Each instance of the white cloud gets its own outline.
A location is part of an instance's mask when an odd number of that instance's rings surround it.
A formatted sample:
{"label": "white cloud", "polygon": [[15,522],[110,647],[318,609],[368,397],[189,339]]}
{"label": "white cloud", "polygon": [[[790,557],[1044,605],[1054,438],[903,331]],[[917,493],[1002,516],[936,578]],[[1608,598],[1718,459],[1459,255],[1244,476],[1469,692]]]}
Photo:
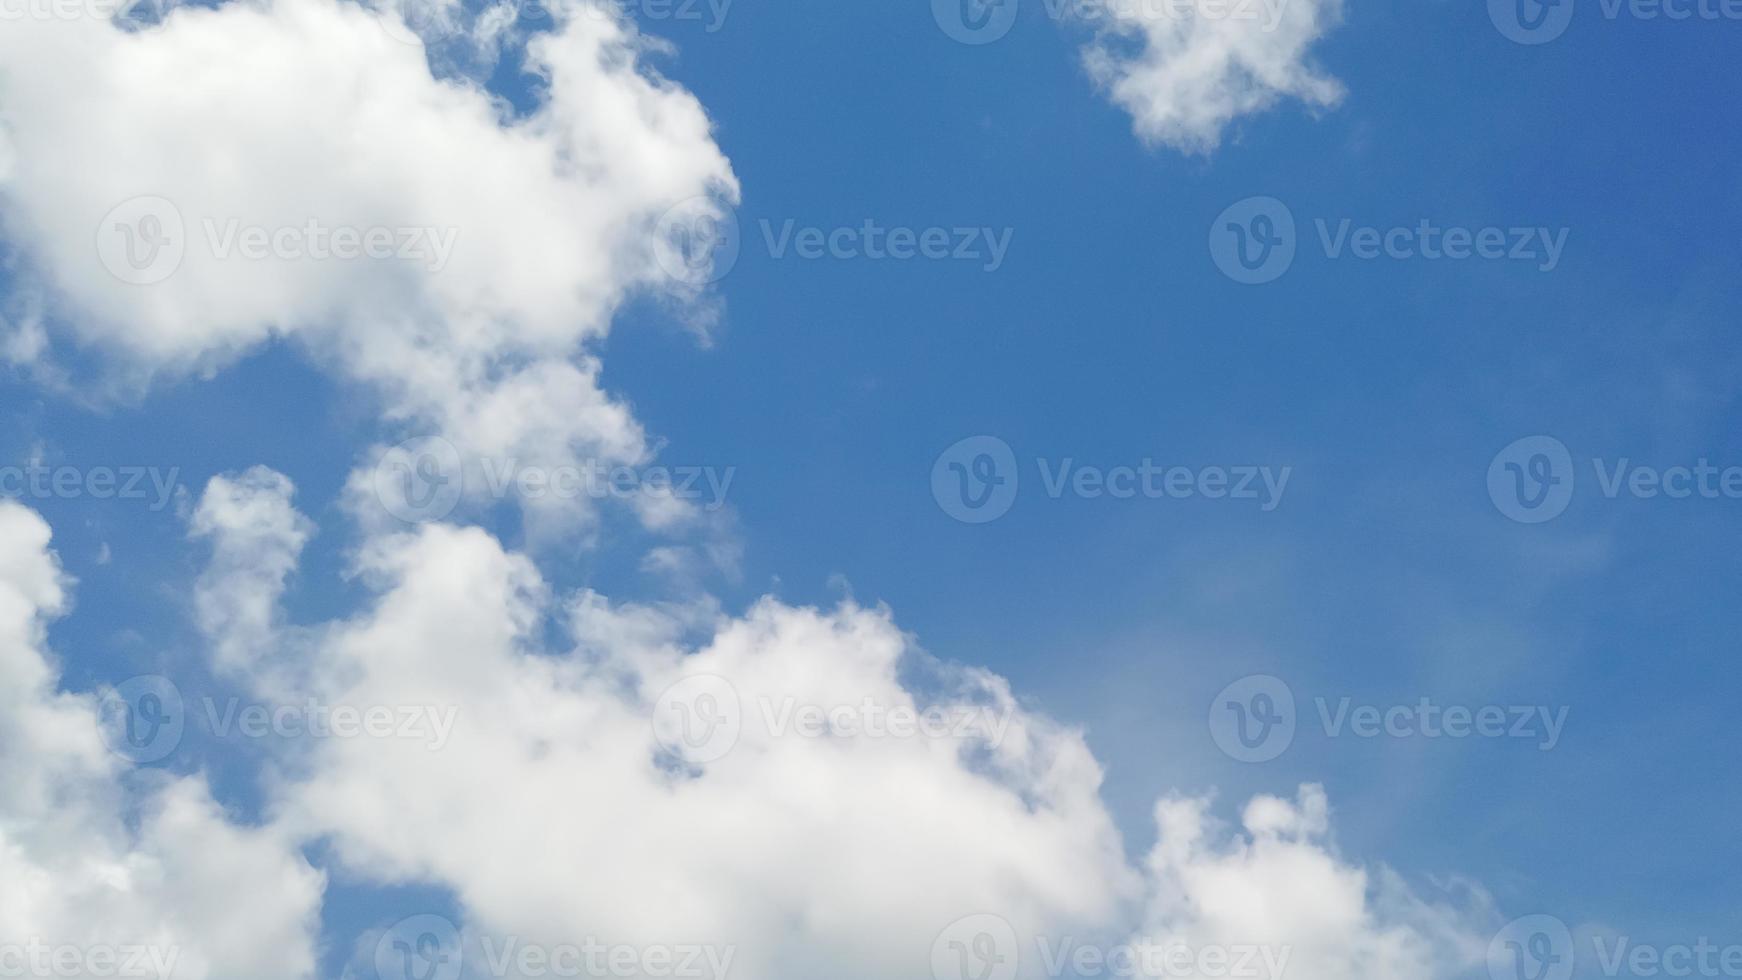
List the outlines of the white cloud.
{"label": "white cloud", "polygon": [[1418,899],[1392,874],[1382,869],[1376,879],[1360,866],[1342,862],[1329,845],[1328,801],[1320,786],[1302,786],[1296,801],[1260,795],[1245,805],[1241,832],[1230,832],[1211,818],[1208,799],[1166,798],[1155,807],[1160,837],[1147,862],[1150,889],[1143,934],[1159,942],[1178,941],[1225,946],[1256,942],[1287,953],[1290,975],[1325,980],[1356,980],[1373,977],[1435,977],[1456,975],[1481,962],[1485,947],[1470,924],[1487,903],[1480,893],[1464,895],[1465,905],[1431,904]]}
{"label": "white cloud", "polygon": [[1186,152],[1207,153],[1218,147],[1228,126],[1242,117],[1263,111],[1286,99],[1296,99],[1315,109],[1336,105],[1345,93],[1342,84],[1313,67],[1308,50],[1342,16],[1342,0],[1264,0],[1248,3],[1201,0],[1093,0],[1089,8],[1098,36],[1084,51],[1089,72],[1115,102],[1132,115],[1136,134],[1148,144],[1165,144]]}
{"label": "white cloud", "polygon": [[[1098,793],[1102,774],[1080,735],[1017,703],[1001,677],[931,661],[882,611],[848,603],[828,612],[763,599],[741,617],[722,617],[709,601],[683,606],[613,605],[590,591],[560,601],[527,558],[506,551],[484,531],[432,524],[418,532],[370,538],[356,568],[377,597],[355,617],[310,628],[308,690],[289,695],[347,704],[456,709],[457,727],[439,752],[414,739],[331,739],[312,747],[292,778],[275,788],[277,817],[294,837],[327,840],[350,873],[381,882],[419,882],[453,889],[472,935],[554,946],[587,938],[638,946],[691,943],[733,950],[735,978],[929,976],[934,939],[960,917],[990,912],[1008,922],[1020,945],[1023,977],[1045,973],[1041,943],[1096,936],[1207,945],[1268,944],[1324,980],[1379,975],[1445,977],[1468,965],[1480,903],[1428,905],[1385,871],[1373,876],[1330,849],[1324,793],[1306,787],[1297,803],[1261,797],[1246,807],[1243,836],[1217,829],[1205,801],[1168,799],[1156,809],[1162,837],[1146,863],[1133,868]],[[783,721],[796,704],[863,717],[860,706],[948,709],[999,721],[962,737],[801,736]],[[678,681],[718,696],[708,710],[738,721],[736,740],[700,756],[660,733]],[[206,523],[220,554],[282,554],[258,546],[257,520],[228,521],[243,544],[228,549],[226,521]],[[216,482],[201,513],[237,515],[234,482]],[[288,484],[252,476],[255,494],[289,494]],[[568,639],[548,642],[554,620]]]}
{"label": "white cloud", "polygon": [[[453,887],[476,930],[554,943],[594,934],[619,944],[695,943],[734,948],[742,976],[907,975],[925,963],[932,933],[965,912],[996,907],[1039,924],[1111,917],[1125,871],[1111,823],[1095,798],[1100,774],[1078,736],[1019,714],[1005,743],[970,766],[969,749],[927,741],[866,740],[828,743],[774,736],[760,711],[788,696],[815,704],[914,703],[895,675],[908,644],[882,612],[847,607],[827,614],[764,601],[742,619],[708,623],[712,636],[691,655],[674,641],[686,624],[647,608],[614,609],[586,598],[570,605],[574,649],[547,651],[537,641],[551,599],[535,569],[478,530],[432,527],[419,534],[372,541],[361,570],[384,591],[370,612],[326,630],[319,676],[335,679],[320,695],[339,703],[456,706],[458,729],[440,753],[414,742],[334,741],[319,748],[306,780],[284,790],[284,819],[304,834],[330,836],[347,863],[382,881],[421,880]],[[689,774],[663,763],[649,715],[666,687],[693,673],[729,676],[742,706],[745,732],[729,755]],[[999,682],[975,677],[979,692],[1016,710]],[[641,642],[614,642],[626,619],[642,620]]]}
{"label": "white cloud", "polygon": [[[532,563],[480,529],[434,524],[403,534],[366,521],[353,564],[374,599],[353,617],[298,628],[279,609],[313,526],[292,508],[290,480],[260,469],[212,483],[193,518],[193,534],[213,550],[194,602],[217,668],[267,700],[455,710],[458,726],[437,751],[422,739],[330,738],[304,742],[268,786],[269,827],[229,823],[198,779],[167,779],[132,799],[123,766],[103,749],[92,698],[56,693],[41,626],[66,600],[40,519],[0,506],[0,724],[0,934],[174,942],[186,976],[307,977],[315,970],[309,935],[322,883],[294,846],[320,841],[361,880],[450,888],[472,932],[538,943],[702,944],[732,948],[735,978],[926,976],[938,932],[964,915],[996,913],[1024,940],[1165,930],[1194,942],[1299,942],[1328,978],[1398,967],[1441,976],[1464,946],[1466,924],[1334,855],[1322,796],[1254,802],[1243,839],[1216,840],[1203,803],[1164,802],[1162,840],[1146,866],[1132,866],[1098,792],[1102,775],[1081,734],[1019,704],[1001,677],[930,661],[880,608],[806,609],[765,599],[735,618],[704,597],[665,606],[614,604],[591,592],[560,598]],[[649,453],[638,423],[601,388],[593,345],[622,301],[643,289],[691,303],[697,292],[662,269],[658,217],[699,194],[736,200],[736,181],[695,98],[641,66],[642,42],[617,18],[579,15],[528,42],[527,63],[544,81],[540,106],[521,116],[463,78],[441,78],[372,11],[331,0],[279,0],[174,10],[161,26],[127,33],[101,22],[17,21],[0,34],[0,206],[34,305],[14,310],[7,357],[38,362],[52,339],[92,346],[139,379],[209,370],[281,336],[379,394],[390,425],[437,430],[464,454],[553,466],[590,458],[635,464]],[[1091,67],[1149,139],[1208,150],[1230,120],[1287,96],[1329,105],[1339,90],[1304,65],[1304,53],[1337,9],[1295,2],[1270,33],[1115,14],[1088,55]],[[232,227],[428,229],[452,243],[435,262],[354,262],[278,257],[218,259],[206,235]],[[932,707],[998,720],[963,737],[800,736],[778,730],[803,706],[851,714],[866,704],[884,712]],[[702,762],[668,740],[671,686],[725,677],[739,726],[731,750]],[[185,253],[167,276],[142,245],[180,220]],[[697,555],[668,548],[648,567],[681,576]],[[646,501],[649,524],[670,522],[669,501]],[[121,818],[133,802],[145,816],[136,829]]]}
{"label": "white cloud", "polygon": [[[285,476],[259,466],[237,478],[216,478],[210,482],[191,521],[192,535],[213,541],[214,553],[196,587],[195,610],[200,627],[214,640],[213,665],[228,674],[245,673],[257,686],[283,666],[262,663],[262,656],[278,642],[278,602],[314,527],[289,504],[293,488]],[[268,685],[279,690],[292,681],[279,677]]]}
{"label": "white cloud", "polygon": [[68,585],[49,546],[49,528],[37,515],[15,504],[0,502],[0,786],[0,937],[8,969],[44,970],[35,956],[68,957],[104,976],[102,957],[132,957],[136,951],[183,980],[245,976],[270,980],[308,977],[314,966],[313,935],[324,882],[279,831],[237,825],[217,806],[203,780],[134,773],[104,743],[96,698],[57,692],[57,673],[43,648],[47,622],[66,608]]}
{"label": "white cloud", "polygon": [[[397,428],[440,432],[465,454],[515,456],[524,464],[643,463],[649,449],[629,410],[603,392],[588,345],[605,334],[616,306],[638,291],[697,301],[696,288],[662,268],[655,226],[666,210],[702,195],[734,203],[738,185],[697,100],[641,63],[645,43],[623,19],[581,6],[553,8],[559,27],[526,40],[526,70],[539,78],[540,103],[521,115],[466,78],[435,78],[421,46],[405,43],[375,12],[336,0],[277,0],[172,9],[160,26],[126,32],[100,20],[11,19],[0,39],[0,219],[23,260],[23,286],[43,307],[15,310],[6,356],[27,362],[46,356],[42,329],[105,353],[119,375],[135,380],[212,369],[276,337],[293,338],[343,376],[370,384]],[[359,249],[372,233],[393,256],[377,258],[320,258],[343,246]],[[248,257],[250,229],[259,229],[260,257]],[[587,507],[560,508],[581,521]]]}

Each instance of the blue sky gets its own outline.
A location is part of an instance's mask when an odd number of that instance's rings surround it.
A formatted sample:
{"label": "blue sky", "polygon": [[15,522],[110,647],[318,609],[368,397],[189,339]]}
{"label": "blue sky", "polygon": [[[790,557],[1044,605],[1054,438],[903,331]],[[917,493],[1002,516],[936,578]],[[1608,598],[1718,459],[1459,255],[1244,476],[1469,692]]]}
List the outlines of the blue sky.
{"label": "blue sky", "polygon": [[[1591,5],[1549,46],[1510,45],[1480,8],[1357,4],[1318,51],[1351,95],[1316,119],[1288,108],[1245,120],[1211,159],[1145,149],[1078,71],[1071,34],[1029,9],[999,44],[965,50],[901,7],[747,9],[716,35],[684,34],[673,72],[719,107],[721,138],[747,179],[745,212],[834,223],[869,214],[894,222],[1004,224],[1017,231],[1008,264],[992,276],[952,268],[742,259],[723,286],[731,311],[720,345],[674,374],[668,352],[686,341],[620,330],[610,364],[657,432],[740,461],[749,586],[820,602],[830,573],[892,606],[934,652],[992,664],[1089,732],[1138,837],[1151,785],[1220,785],[1233,795],[1300,778],[1324,778],[1344,802],[1345,845],[1404,854],[1416,870],[1460,869],[1517,890],[1508,900],[1651,928],[1738,914],[1719,873],[1738,856],[1714,814],[1736,803],[1723,774],[1737,747],[1722,704],[1735,679],[1723,594],[1738,568],[1722,542],[1738,520],[1732,501],[1592,500],[1591,486],[1550,526],[1515,526],[1485,496],[1488,460],[1520,435],[1551,432],[1583,455],[1672,464],[1732,460],[1734,275],[1710,246],[1739,208],[1733,127],[1719,126],[1732,33],[1724,24],[1610,23]],[[1199,719],[1216,688],[1259,669],[1360,698],[1496,698],[1571,705],[1569,741],[1546,755],[1508,745],[1313,745],[1258,769],[1218,759]],[[937,510],[924,476],[940,449],[973,433],[996,433],[1023,454],[1102,463],[1271,461],[1296,467],[1291,493],[1273,514],[1191,501],[1050,500],[1032,492],[989,526],[960,526]],[[1285,200],[1305,231],[1309,216],[1374,225],[1565,226],[1566,258],[1552,274],[1496,263],[1335,259],[1306,251],[1280,281],[1251,288],[1222,279],[1204,248],[1206,228],[1224,206],[1258,192]]]}
{"label": "blue sky", "polygon": [[[1382,850],[1421,872],[1461,870],[1516,890],[1507,902],[1671,930],[1692,919],[1735,921],[1722,881],[1738,855],[1716,815],[1737,802],[1724,771],[1737,752],[1722,693],[1735,683],[1724,596],[1739,569],[1723,542],[1739,518],[1733,501],[1595,500],[1584,458],[1585,495],[1547,526],[1517,526],[1496,512],[1484,489],[1490,458],[1515,437],[1551,432],[1581,454],[1667,465],[1742,457],[1733,426],[1735,278],[1714,245],[1741,206],[1734,128],[1717,124],[1734,85],[1722,67],[1736,38],[1726,24],[1604,21],[1593,3],[1556,42],[1533,48],[1507,42],[1480,7],[1353,5],[1318,59],[1349,85],[1347,103],[1314,119],[1290,106],[1243,121],[1210,159],[1143,148],[1077,68],[1072,35],[1029,8],[1002,42],[965,49],[901,6],[736,9],[717,35],[671,30],[682,51],[670,71],[718,108],[722,141],[747,178],[744,215],[1003,225],[1016,230],[1008,263],[995,274],[910,263],[768,261],[751,247],[722,286],[731,308],[718,348],[684,357],[682,336],[622,330],[607,361],[652,427],[682,446],[740,461],[748,586],[820,602],[837,572],[863,597],[888,601],[934,653],[994,665],[1063,716],[1087,725],[1133,833],[1141,838],[1152,785],[1221,786],[1232,796],[1305,778],[1325,779],[1343,804],[1346,846]],[[1219,757],[1205,739],[1202,708],[1225,682],[1262,670],[1357,698],[1486,697],[1571,706],[1568,742],[1543,755],[1509,746],[1311,744],[1273,764],[1249,768]],[[979,432],[1000,435],[1023,457],[1293,464],[1291,493],[1273,514],[1194,501],[1051,500],[1031,492],[991,525],[961,526],[937,510],[925,478],[937,451]],[[1248,288],[1219,276],[1204,245],[1210,221],[1228,204],[1257,193],[1285,200],[1305,230],[1310,216],[1372,224],[1567,227],[1566,259],[1550,274],[1500,263],[1301,257],[1279,282]]]}
{"label": "blue sky", "polygon": [[[643,30],[672,44],[651,63],[705,106],[740,185],[741,255],[713,287],[724,312],[703,341],[684,312],[652,299],[627,304],[597,346],[604,390],[631,407],[667,463],[734,468],[727,509],[742,558],[697,584],[737,614],[769,592],[791,604],[883,603],[924,650],[1006,676],[1025,704],[1077,727],[1108,771],[1103,796],[1134,858],[1153,843],[1156,794],[1214,792],[1223,804],[1323,782],[1344,856],[1387,864],[1417,883],[1458,875],[1482,883],[1506,916],[1538,912],[1659,942],[1742,941],[1742,910],[1732,883],[1742,850],[1723,815],[1741,806],[1733,703],[1742,498],[1605,496],[1596,467],[1742,466],[1735,416],[1741,298],[1732,247],[1742,215],[1735,20],[1644,20],[1581,0],[1564,35],[1542,45],[1514,44],[1479,5],[1350,3],[1309,59],[1347,89],[1339,105],[1308,109],[1292,98],[1233,120],[1213,153],[1144,142],[1081,65],[1087,30],[1025,0],[1007,37],[976,47],[947,37],[924,5],[736,0],[716,30],[635,10]],[[318,524],[285,605],[295,623],[354,615],[367,590],[343,574],[357,541],[342,491],[359,459],[403,434],[367,386],[331,374],[295,342],[274,339],[211,371],[161,378],[141,394],[87,405],[21,366],[0,383],[3,461],[177,467],[187,494],[173,506],[31,495],[77,585],[75,610],[49,633],[70,691],[162,671],[227,690],[202,662],[189,599],[205,559],[184,524],[208,478],[265,464],[296,481],[296,506]],[[1547,752],[1525,739],[1332,738],[1319,727],[1314,698],[1356,703],[1565,706],[1565,732]],[[475,518],[511,546],[529,546],[550,582],[630,600],[664,598],[671,585],[641,565],[656,534],[608,512],[594,541],[529,541],[516,508],[504,504]],[[1289,466],[1286,492],[1270,512],[1247,500],[1048,497],[1039,466]],[[796,226],[989,228],[1010,235],[1004,262],[773,256],[763,229]],[[1559,262],[1328,256],[1317,228],[1351,226],[1564,229]],[[1225,686],[1255,673],[1283,678],[1299,702],[1299,734],[1279,759],[1246,764],[1219,750],[1207,720]],[[1020,487],[1009,513],[979,525],[955,521],[933,496],[932,469],[947,446],[983,434],[1012,448]],[[1283,201],[1296,224],[1294,262],[1273,282],[1247,286],[1219,273],[1209,246],[1223,209],[1257,195]],[[1489,493],[1489,465],[1514,440],[1542,434],[1568,448],[1576,490],[1564,513],[1536,525],[1509,520]],[[335,870],[323,912],[326,969],[343,970],[352,938],[403,913],[456,909],[446,890],[350,880]],[[208,771],[221,801],[250,815],[262,807],[261,761],[245,747],[201,742],[163,764],[176,772]],[[538,89],[508,61],[487,83],[525,111]],[[80,377],[104,372],[103,359],[75,346],[61,355]]]}

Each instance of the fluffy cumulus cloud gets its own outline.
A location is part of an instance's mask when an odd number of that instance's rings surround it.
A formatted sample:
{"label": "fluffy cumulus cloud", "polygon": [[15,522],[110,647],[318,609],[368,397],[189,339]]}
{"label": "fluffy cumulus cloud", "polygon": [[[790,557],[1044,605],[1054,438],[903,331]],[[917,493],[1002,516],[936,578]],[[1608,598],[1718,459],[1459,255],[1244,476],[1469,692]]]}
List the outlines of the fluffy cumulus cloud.
{"label": "fluffy cumulus cloud", "polygon": [[[1021,705],[998,676],[933,661],[878,608],[807,609],[765,599],[736,618],[707,605],[617,605],[591,592],[560,596],[530,562],[478,529],[435,525],[366,541],[355,570],[375,596],[355,617],[280,634],[280,641],[311,667],[282,699],[390,709],[396,717],[427,719],[395,737],[328,739],[304,746],[273,793],[277,825],[294,838],[326,841],[351,876],[450,888],[465,914],[460,960],[499,971],[510,948],[556,951],[592,940],[607,948],[710,950],[736,977],[981,975],[961,954],[1040,978],[1073,942],[1112,948],[1252,949],[1249,976],[1265,977],[1263,954],[1296,977],[1448,976],[1468,965],[1477,907],[1432,907],[1385,873],[1374,879],[1330,848],[1324,794],[1307,787],[1297,803],[1261,797],[1246,808],[1243,834],[1216,827],[1205,800],[1166,800],[1157,808],[1161,839],[1147,862],[1133,866],[1099,796],[1101,773],[1080,735]],[[265,573],[248,576],[251,610],[278,600],[284,559],[304,537],[284,479],[258,471],[211,485],[195,521],[232,574],[254,557]],[[1178,959],[1138,959],[1147,975],[1182,976]],[[215,650],[229,649],[233,621],[211,622]],[[240,628],[253,637],[276,614],[247,616]],[[229,587],[208,578],[200,601]]]}
{"label": "fluffy cumulus cloud", "polygon": [[1381,868],[1376,875],[1339,859],[1330,845],[1328,803],[1321,787],[1305,786],[1294,801],[1267,796],[1255,797],[1243,810],[1240,832],[1231,831],[1212,818],[1208,799],[1166,798],[1155,807],[1160,836],[1146,864],[1150,885],[1142,933],[1155,942],[1238,949],[1257,943],[1257,959],[1268,957],[1288,976],[1336,980],[1370,977],[1432,977],[1458,974],[1481,962],[1485,949],[1473,925],[1487,908],[1486,896],[1465,885],[1436,903],[1421,900],[1392,873]]}
{"label": "fluffy cumulus cloud", "polygon": [[273,647],[278,625],[277,602],[314,528],[289,503],[291,485],[285,476],[259,467],[235,479],[213,480],[192,519],[192,536],[212,541],[214,551],[196,589],[196,616],[203,631],[217,639],[212,652],[214,667],[224,674],[246,676],[254,685],[276,690],[286,689],[295,682],[275,674],[289,665],[262,663],[260,653]]}
{"label": "fluffy cumulus cloud", "polygon": [[[1158,806],[1159,841],[1147,860],[1132,862],[1100,796],[1101,771],[1080,732],[1048,720],[989,672],[934,661],[879,607],[796,608],[769,597],[734,615],[692,588],[672,602],[624,603],[549,583],[535,562],[476,526],[360,522],[351,568],[368,597],[349,617],[298,625],[283,610],[314,525],[296,509],[288,477],[261,468],[212,481],[190,518],[190,537],[209,557],[192,602],[214,672],[272,706],[342,708],[372,720],[360,731],[276,743],[259,827],[226,815],[202,779],[137,770],[108,750],[97,697],[64,691],[44,648],[45,622],[65,608],[67,588],[36,515],[0,505],[0,944],[146,945],[177,952],[177,977],[312,978],[323,880],[303,849],[359,883],[431,885],[454,898],[461,933],[363,936],[354,967],[360,977],[542,974],[563,951],[606,950],[608,975],[740,978],[1036,977],[1064,974],[1065,946],[1261,949],[1297,977],[1442,976],[1467,966],[1480,901],[1441,906],[1335,852],[1323,793],[1252,801],[1237,831],[1215,824],[1208,801],[1169,799]],[[520,43],[540,91],[529,111],[500,103],[463,73],[437,70],[397,17],[333,0],[277,0],[172,9],[158,24],[124,30],[103,20],[18,20],[0,34],[0,212],[21,287],[5,312],[4,356],[41,367],[64,348],[92,350],[133,382],[214,369],[278,337],[378,396],[387,430],[438,432],[462,455],[547,463],[640,462],[649,449],[628,409],[603,393],[592,347],[629,296],[650,291],[706,317],[697,253],[660,222],[675,207],[690,232],[738,190],[697,100],[645,67],[643,42],[617,16],[558,9],[552,30],[517,39],[502,17],[420,2],[418,18],[481,46]],[[1147,138],[1207,150],[1231,120],[1286,96],[1329,105],[1338,89],[1304,64],[1305,50],[1337,14],[1333,0],[1279,6],[1273,25],[1160,18],[1110,6],[1089,63]],[[1129,960],[1143,976],[1215,975],[1165,955]],[[363,260],[337,256],[375,232],[396,253]],[[645,500],[639,516],[660,527],[683,516],[670,500]],[[683,569],[693,552],[674,545],[650,554],[650,568]],[[384,969],[381,956],[427,956],[421,968]]]}
{"label": "fluffy cumulus cloud", "polygon": [[[911,975],[928,961],[931,935],[963,914],[995,907],[1029,923],[1107,921],[1133,878],[1096,792],[1101,775],[1079,737],[1022,712],[997,679],[973,673],[934,678],[932,702],[906,688],[898,675],[918,655],[884,612],[847,606],[827,613],[764,601],[739,619],[722,618],[709,608],[616,606],[589,592],[559,600],[526,557],[510,554],[482,530],[439,525],[368,541],[356,569],[379,593],[366,613],[323,627],[309,657],[313,690],[289,693],[337,704],[449,712],[456,722],[448,738],[328,739],[296,763],[307,777],[284,784],[277,802],[284,825],[307,837],[327,837],[350,868],[383,881],[422,881],[452,888],[481,937],[557,946],[587,936],[640,948],[694,944],[732,953],[737,976]],[[251,552],[272,568],[298,537],[293,524],[233,503],[284,489],[258,473],[211,487],[199,519],[225,564]],[[875,728],[885,708],[917,713],[937,703],[971,713],[944,738],[799,734],[812,709],[848,709]],[[731,721],[722,754],[692,757],[682,738],[660,739],[656,711],[692,712],[686,677]],[[552,649],[542,639],[553,618],[568,640]],[[218,649],[228,648],[228,622],[219,625]],[[969,727],[982,714],[1002,727]]]}
{"label": "fluffy cumulus cloud", "polygon": [[1131,114],[1138,137],[1151,144],[1164,144],[1188,152],[1209,153],[1219,145],[1228,126],[1241,117],[1263,111],[1284,100],[1297,100],[1313,108],[1333,107],[1345,94],[1341,84],[1312,65],[1311,46],[1342,18],[1342,0],[1095,0],[1087,6],[1098,35],[1084,53],[1090,73],[1116,103]]}
{"label": "fluffy cumulus cloud", "polygon": [[176,6],[156,25],[126,30],[102,19],[10,18],[0,37],[0,216],[20,273],[4,348],[12,358],[40,364],[53,356],[56,340],[102,354],[113,383],[213,369],[273,338],[290,338],[379,397],[384,417],[402,432],[439,432],[468,460],[491,453],[531,464],[640,463],[649,449],[631,413],[600,390],[598,361],[587,352],[627,296],[652,292],[705,317],[704,299],[660,223],[675,206],[684,226],[737,199],[737,182],[696,99],[644,65],[645,43],[622,18],[584,4],[552,5],[552,28],[524,39],[524,69],[537,80],[537,105],[520,112],[463,76],[440,76],[398,19],[338,0]]}
{"label": "fluffy cumulus cloud", "polygon": [[59,677],[44,645],[47,622],[67,605],[67,583],[49,546],[49,528],[36,514],[14,504],[0,502],[0,786],[0,967],[7,975],[42,976],[174,976],[183,980],[230,977],[301,978],[311,976],[315,961],[314,932],[324,881],[281,832],[236,823],[214,802],[203,779],[144,777],[112,751],[97,697],[57,691]]}

